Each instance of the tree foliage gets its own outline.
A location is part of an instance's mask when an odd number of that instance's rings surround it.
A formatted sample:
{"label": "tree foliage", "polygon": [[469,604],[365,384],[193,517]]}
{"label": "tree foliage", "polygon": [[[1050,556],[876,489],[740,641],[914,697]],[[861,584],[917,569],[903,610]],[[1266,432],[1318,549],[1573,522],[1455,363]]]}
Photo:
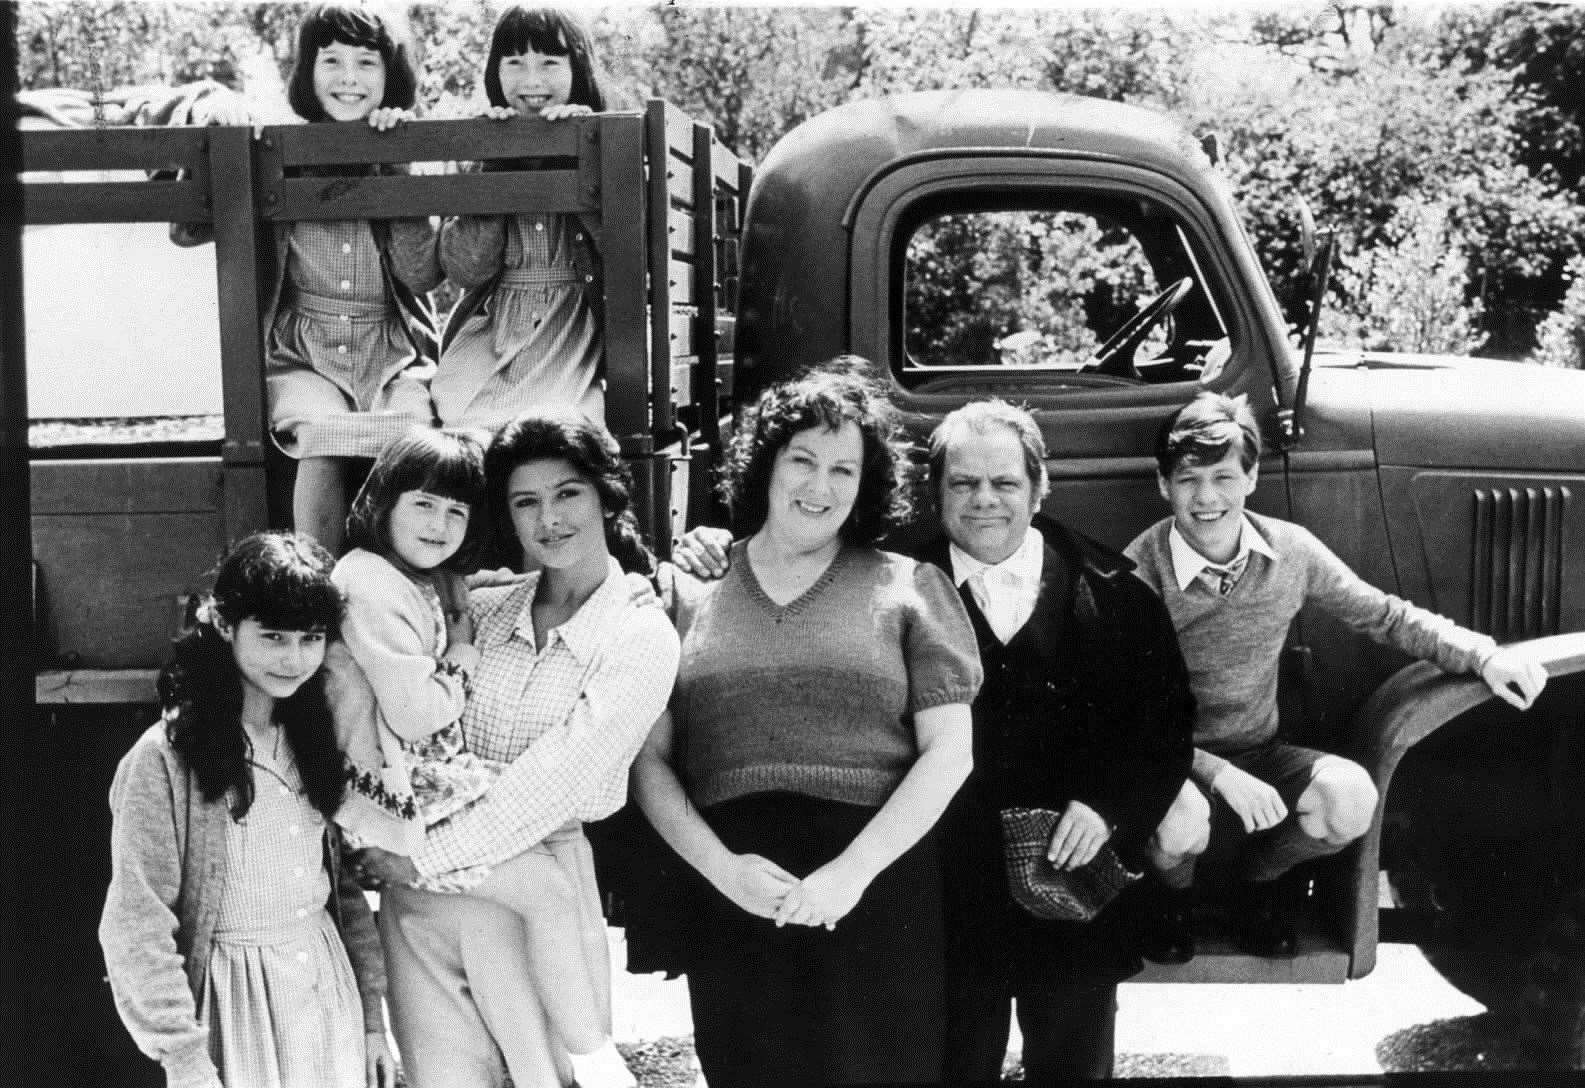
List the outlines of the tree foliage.
{"label": "tree foliage", "polygon": [[[1030,87],[1104,97],[1174,111],[1196,131],[1217,130],[1226,149],[1224,164],[1269,275],[1291,321],[1303,313],[1297,202],[1306,201],[1321,224],[1338,232],[1348,257],[1334,293],[1332,330],[1357,342],[1411,334],[1379,323],[1381,276],[1423,242],[1429,227],[1414,217],[1431,208],[1457,253],[1436,264],[1438,291],[1463,294],[1457,308],[1482,351],[1521,358],[1535,347],[1538,327],[1564,297],[1566,265],[1585,250],[1585,94],[1585,7],[1557,4],[1513,4],[1432,14],[1389,0],[1336,0],[1318,6],[1191,10],[1115,9],[679,6],[608,9],[591,18],[595,41],[619,101],[630,106],[659,95],[713,126],[724,143],[755,159],[801,120],[848,99],[940,87]],[[101,87],[210,77],[232,82],[258,56],[285,68],[300,7],[225,0],[70,0],[21,4],[19,34],[22,86]],[[421,104],[433,116],[458,116],[477,110],[479,76],[498,2],[420,3],[407,7],[422,64]]]}
{"label": "tree foliage", "polygon": [[1548,316],[1539,329],[1537,349],[1533,358],[1535,362],[1550,366],[1585,369],[1585,257],[1572,260],[1564,275],[1569,285],[1559,308]]}
{"label": "tree foliage", "polygon": [[1349,303],[1344,310],[1328,315],[1333,325],[1325,329],[1332,337],[1365,349],[1461,354],[1470,352],[1483,339],[1477,328],[1482,309],[1479,300],[1466,300],[1468,269],[1465,241],[1453,225],[1449,207],[1413,201],[1398,209],[1382,233],[1382,244],[1345,258],[1337,278]]}
{"label": "tree foliage", "polygon": [[[1302,196],[1321,223],[1339,232],[1343,251],[1364,255],[1402,240],[1389,228],[1400,207],[1412,201],[1443,208],[1464,252],[1467,300],[1481,312],[1481,350],[1518,357],[1528,351],[1534,329],[1549,304],[1543,286],[1585,242],[1585,217],[1578,202],[1517,161],[1517,125],[1528,104],[1502,72],[1440,67],[1425,38],[1406,34],[1386,39],[1345,78],[1307,69],[1282,91],[1227,96],[1197,118],[1202,125],[1221,127],[1229,137],[1228,169],[1249,215],[1251,231],[1291,321],[1302,313],[1299,245],[1291,209]],[[1339,279],[1339,301],[1344,312],[1359,312],[1361,300],[1350,296],[1350,281]]]}

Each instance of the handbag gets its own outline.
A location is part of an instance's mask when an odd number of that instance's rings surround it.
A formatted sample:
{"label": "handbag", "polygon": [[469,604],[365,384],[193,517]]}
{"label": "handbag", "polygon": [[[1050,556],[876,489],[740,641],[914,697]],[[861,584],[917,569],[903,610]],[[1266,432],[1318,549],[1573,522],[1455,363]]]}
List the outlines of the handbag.
{"label": "handbag", "polygon": [[1020,906],[1037,918],[1061,921],[1090,921],[1127,886],[1142,875],[1129,870],[1110,846],[1104,845],[1090,862],[1073,870],[1059,870],[1048,860],[1047,853],[1053,832],[1062,814],[1049,809],[1007,808],[1000,811],[1009,893]]}

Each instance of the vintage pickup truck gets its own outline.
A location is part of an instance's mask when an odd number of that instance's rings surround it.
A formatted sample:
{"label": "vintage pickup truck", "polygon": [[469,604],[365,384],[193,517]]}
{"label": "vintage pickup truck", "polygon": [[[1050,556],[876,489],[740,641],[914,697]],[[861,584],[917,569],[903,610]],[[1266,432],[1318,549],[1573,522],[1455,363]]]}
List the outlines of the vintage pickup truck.
{"label": "vintage pickup truck", "polygon": [[[1506,991],[1546,1060],[1579,1061],[1585,992],[1585,746],[1578,737],[1585,656],[1585,430],[1585,374],[1485,360],[1329,352],[1313,342],[1329,247],[1317,243],[1310,315],[1300,329],[1287,328],[1206,141],[1160,115],[1108,101],[1032,91],[944,91],[853,102],[799,125],[753,169],[665,103],[564,125],[431,122],[330,143],[310,126],[279,129],[110,129],[24,132],[25,222],[214,221],[225,432],[220,442],[31,450],[35,734],[48,783],[71,807],[74,846],[51,863],[62,932],[52,937],[81,1008],[60,1060],[101,1061],[109,1014],[87,922],[104,885],[103,790],[110,767],[147,716],[151,671],[208,564],[229,536],[282,519],[285,469],[265,442],[257,300],[259,233],[277,220],[536,208],[598,214],[606,271],[607,416],[639,478],[645,524],[662,551],[686,524],[712,517],[711,464],[734,406],[803,366],[847,352],[866,357],[918,432],[967,399],[994,394],[1030,407],[1050,447],[1048,513],[1115,548],[1162,515],[1150,451],[1160,419],[1204,388],[1248,396],[1269,442],[1252,508],[1305,524],[1368,580],[1504,641],[1533,640],[1553,679],[1541,703],[1523,715],[1494,702],[1480,682],[1409,662],[1318,615],[1302,615],[1291,634],[1282,704],[1288,734],[1364,761],[1384,798],[1371,834],[1317,869],[1298,956],[1262,961],[1235,953],[1208,910],[1203,953],[1184,966],[1150,968],[1157,981],[1342,982],[1372,971],[1382,920],[1454,951],[1475,943],[1530,966]],[[535,163],[489,175],[316,180],[293,176],[303,164],[528,157]],[[72,182],[70,170],[181,170],[180,181]]]}

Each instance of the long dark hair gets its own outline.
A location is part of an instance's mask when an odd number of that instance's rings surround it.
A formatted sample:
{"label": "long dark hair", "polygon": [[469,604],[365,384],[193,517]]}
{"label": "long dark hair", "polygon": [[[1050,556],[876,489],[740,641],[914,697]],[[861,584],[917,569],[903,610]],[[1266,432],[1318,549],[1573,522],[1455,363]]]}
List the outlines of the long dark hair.
{"label": "long dark hair", "polygon": [[573,71],[568,103],[586,106],[596,113],[608,108],[598,66],[594,58],[591,37],[583,22],[570,13],[555,8],[531,8],[515,5],[502,12],[494,29],[484,72],[484,85],[490,104],[500,107],[509,106],[501,87],[499,73],[502,58],[531,52],[568,57]]}
{"label": "long dark hair", "polygon": [[755,404],[744,409],[726,450],[721,491],[731,509],[734,533],[741,537],[758,532],[768,516],[769,486],[777,455],[800,431],[820,427],[838,430],[845,421],[855,424],[861,434],[863,455],[858,491],[851,513],[838,532],[844,544],[869,546],[909,519],[912,507],[909,463],[897,411],[878,384],[869,375],[869,363],[856,356],[840,356],[763,391]]}
{"label": "long dark hair", "polygon": [[[330,579],[333,557],[310,538],[290,533],[257,533],[236,544],[220,562],[210,605],[214,616],[203,619],[176,641],[173,660],[159,674],[157,685],[169,742],[195,774],[204,799],[215,802],[230,793],[232,817],[242,818],[254,799],[254,781],[249,765],[252,747],[241,721],[244,688],[232,649],[214,622],[215,616],[233,628],[250,617],[266,627],[289,630],[323,629],[331,639],[338,633],[342,604],[341,595]],[[282,724],[311,804],[329,818],[341,801],[343,757],[338,749],[320,674],[316,672],[290,696],[275,703],[275,718]]]}
{"label": "long dark hair", "polygon": [[462,573],[472,570],[487,532],[483,446],[477,437],[465,431],[444,431],[417,425],[392,441],[381,453],[355,499],[346,522],[348,547],[359,547],[392,559],[388,518],[400,495],[416,489],[469,505],[469,520],[462,546],[440,567]]}
{"label": "long dark hair", "polygon": [[292,68],[287,83],[288,102],[295,113],[309,122],[323,122],[329,119],[314,90],[313,77],[318,52],[327,45],[335,43],[371,49],[379,53],[385,65],[385,90],[381,106],[411,109],[416,101],[417,80],[405,38],[397,36],[378,13],[357,5],[319,4],[307,11],[299,27]]}
{"label": "long dark hair", "polygon": [[655,558],[644,543],[631,507],[631,476],[621,459],[619,445],[607,429],[568,406],[526,412],[505,423],[497,432],[484,456],[488,501],[500,559],[516,568],[524,556],[508,508],[507,490],[510,475],[519,465],[538,460],[565,460],[596,489],[604,512],[605,538],[610,553],[626,571],[650,575],[655,571]]}

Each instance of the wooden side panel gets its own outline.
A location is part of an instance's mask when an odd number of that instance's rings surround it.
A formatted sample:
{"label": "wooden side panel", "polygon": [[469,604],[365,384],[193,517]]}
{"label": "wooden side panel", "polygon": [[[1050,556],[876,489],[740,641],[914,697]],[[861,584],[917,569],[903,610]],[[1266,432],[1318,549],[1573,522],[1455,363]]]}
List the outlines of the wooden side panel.
{"label": "wooden side panel", "polygon": [[177,630],[186,597],[201,591],[226,542],[222,519],[222,469],[218,459],[196,458],[129,461],[37,461],[31,470],[33,548],[38,568],[38,621],[47,660],[94,668],[136,668],[157,666]]}

